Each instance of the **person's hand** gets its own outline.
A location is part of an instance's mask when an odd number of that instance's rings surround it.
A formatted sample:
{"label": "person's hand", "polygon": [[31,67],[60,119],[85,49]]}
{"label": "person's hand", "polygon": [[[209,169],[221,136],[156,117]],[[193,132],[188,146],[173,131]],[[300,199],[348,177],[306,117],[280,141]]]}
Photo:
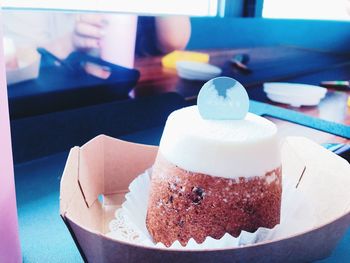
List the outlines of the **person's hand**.
{"label": "person's hand", "polygon": [[108,22],[102,14],[80,14],[82,15],[77,15],[74,32],[73,33],[73,44],[76,49],[84,50],[99,49],[100,47],[100,43],[101,39],[104,35],[104,29]]}

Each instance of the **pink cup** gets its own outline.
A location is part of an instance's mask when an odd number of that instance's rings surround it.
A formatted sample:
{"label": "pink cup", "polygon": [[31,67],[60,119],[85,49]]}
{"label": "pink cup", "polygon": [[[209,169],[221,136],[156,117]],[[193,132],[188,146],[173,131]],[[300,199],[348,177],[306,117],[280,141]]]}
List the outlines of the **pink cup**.
{"label": "pink cup", "polygon": [[105,29],[105,35],[101,42],[101,58],[109,62],[122,66],[129,68],[133,68],[134,64],[135,44],[136,40],[137,20],[137,15],[115,14],[106,15],[107,21],[108,19],[108,24]]}
{"label": "pink cup", "polygon": [[1,8],[0,11],[0,212],[0,262],[13,263],[17,263],[22,262],[18,232],[18,227],[15,190],[14,179],[12,154],[10,129],[6,81],[5,68],[5,62],[3,46]]}

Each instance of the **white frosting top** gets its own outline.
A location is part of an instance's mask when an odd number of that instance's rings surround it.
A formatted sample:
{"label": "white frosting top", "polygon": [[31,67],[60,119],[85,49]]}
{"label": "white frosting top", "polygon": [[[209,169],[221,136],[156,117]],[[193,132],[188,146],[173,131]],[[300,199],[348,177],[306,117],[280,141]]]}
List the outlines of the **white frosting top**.
{"label": "white frosting top", "polygon": [[167,160],[183,169],[193,172],[228,178],[260,176],[280,166],[281,162],[280,155],[279,143],[276,126],[268,120],[259,116],[249,113],[246,116],[244,120],[205,120],[200,115],[197,106],[191,106],[175,111],[169,115],[161,140],[159,150]]}

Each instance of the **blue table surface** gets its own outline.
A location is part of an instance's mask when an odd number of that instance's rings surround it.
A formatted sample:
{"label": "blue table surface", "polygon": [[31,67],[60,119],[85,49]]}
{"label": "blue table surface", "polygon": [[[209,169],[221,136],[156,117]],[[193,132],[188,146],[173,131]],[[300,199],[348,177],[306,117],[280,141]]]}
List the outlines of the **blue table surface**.
{"label": "blue table surface", "polygon": [[[70,234],[59,215],[59,188],[60,180],[66,160],[68,152],[64,152],[51,156],[25,163],[20,164],[15,166],[15,174],[20,234],[23,257],[24,262],[33,262],[37,263],[46,262],[83,262]],[[328,258],[318,262],[350,262],[350,230],[349,230],[334,251],[332,255]],[[122,137],[124,139],[136,142],[158,145],[162,130],[160,127]]]}

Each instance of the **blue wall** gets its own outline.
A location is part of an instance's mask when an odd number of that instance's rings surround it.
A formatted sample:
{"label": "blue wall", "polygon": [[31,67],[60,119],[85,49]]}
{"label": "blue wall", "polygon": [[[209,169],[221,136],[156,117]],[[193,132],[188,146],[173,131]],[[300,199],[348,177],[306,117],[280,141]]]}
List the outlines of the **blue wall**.
{"label": "blue wall", "polygon": [[350,52],[350,22],[332,21],[304,20],[274,19],[250,18],[212,18],[203,17],[199,18],[192,18],[192,34],[188,48],[189,49],[231,48],[282,45],[286,45],[331,51]]}

